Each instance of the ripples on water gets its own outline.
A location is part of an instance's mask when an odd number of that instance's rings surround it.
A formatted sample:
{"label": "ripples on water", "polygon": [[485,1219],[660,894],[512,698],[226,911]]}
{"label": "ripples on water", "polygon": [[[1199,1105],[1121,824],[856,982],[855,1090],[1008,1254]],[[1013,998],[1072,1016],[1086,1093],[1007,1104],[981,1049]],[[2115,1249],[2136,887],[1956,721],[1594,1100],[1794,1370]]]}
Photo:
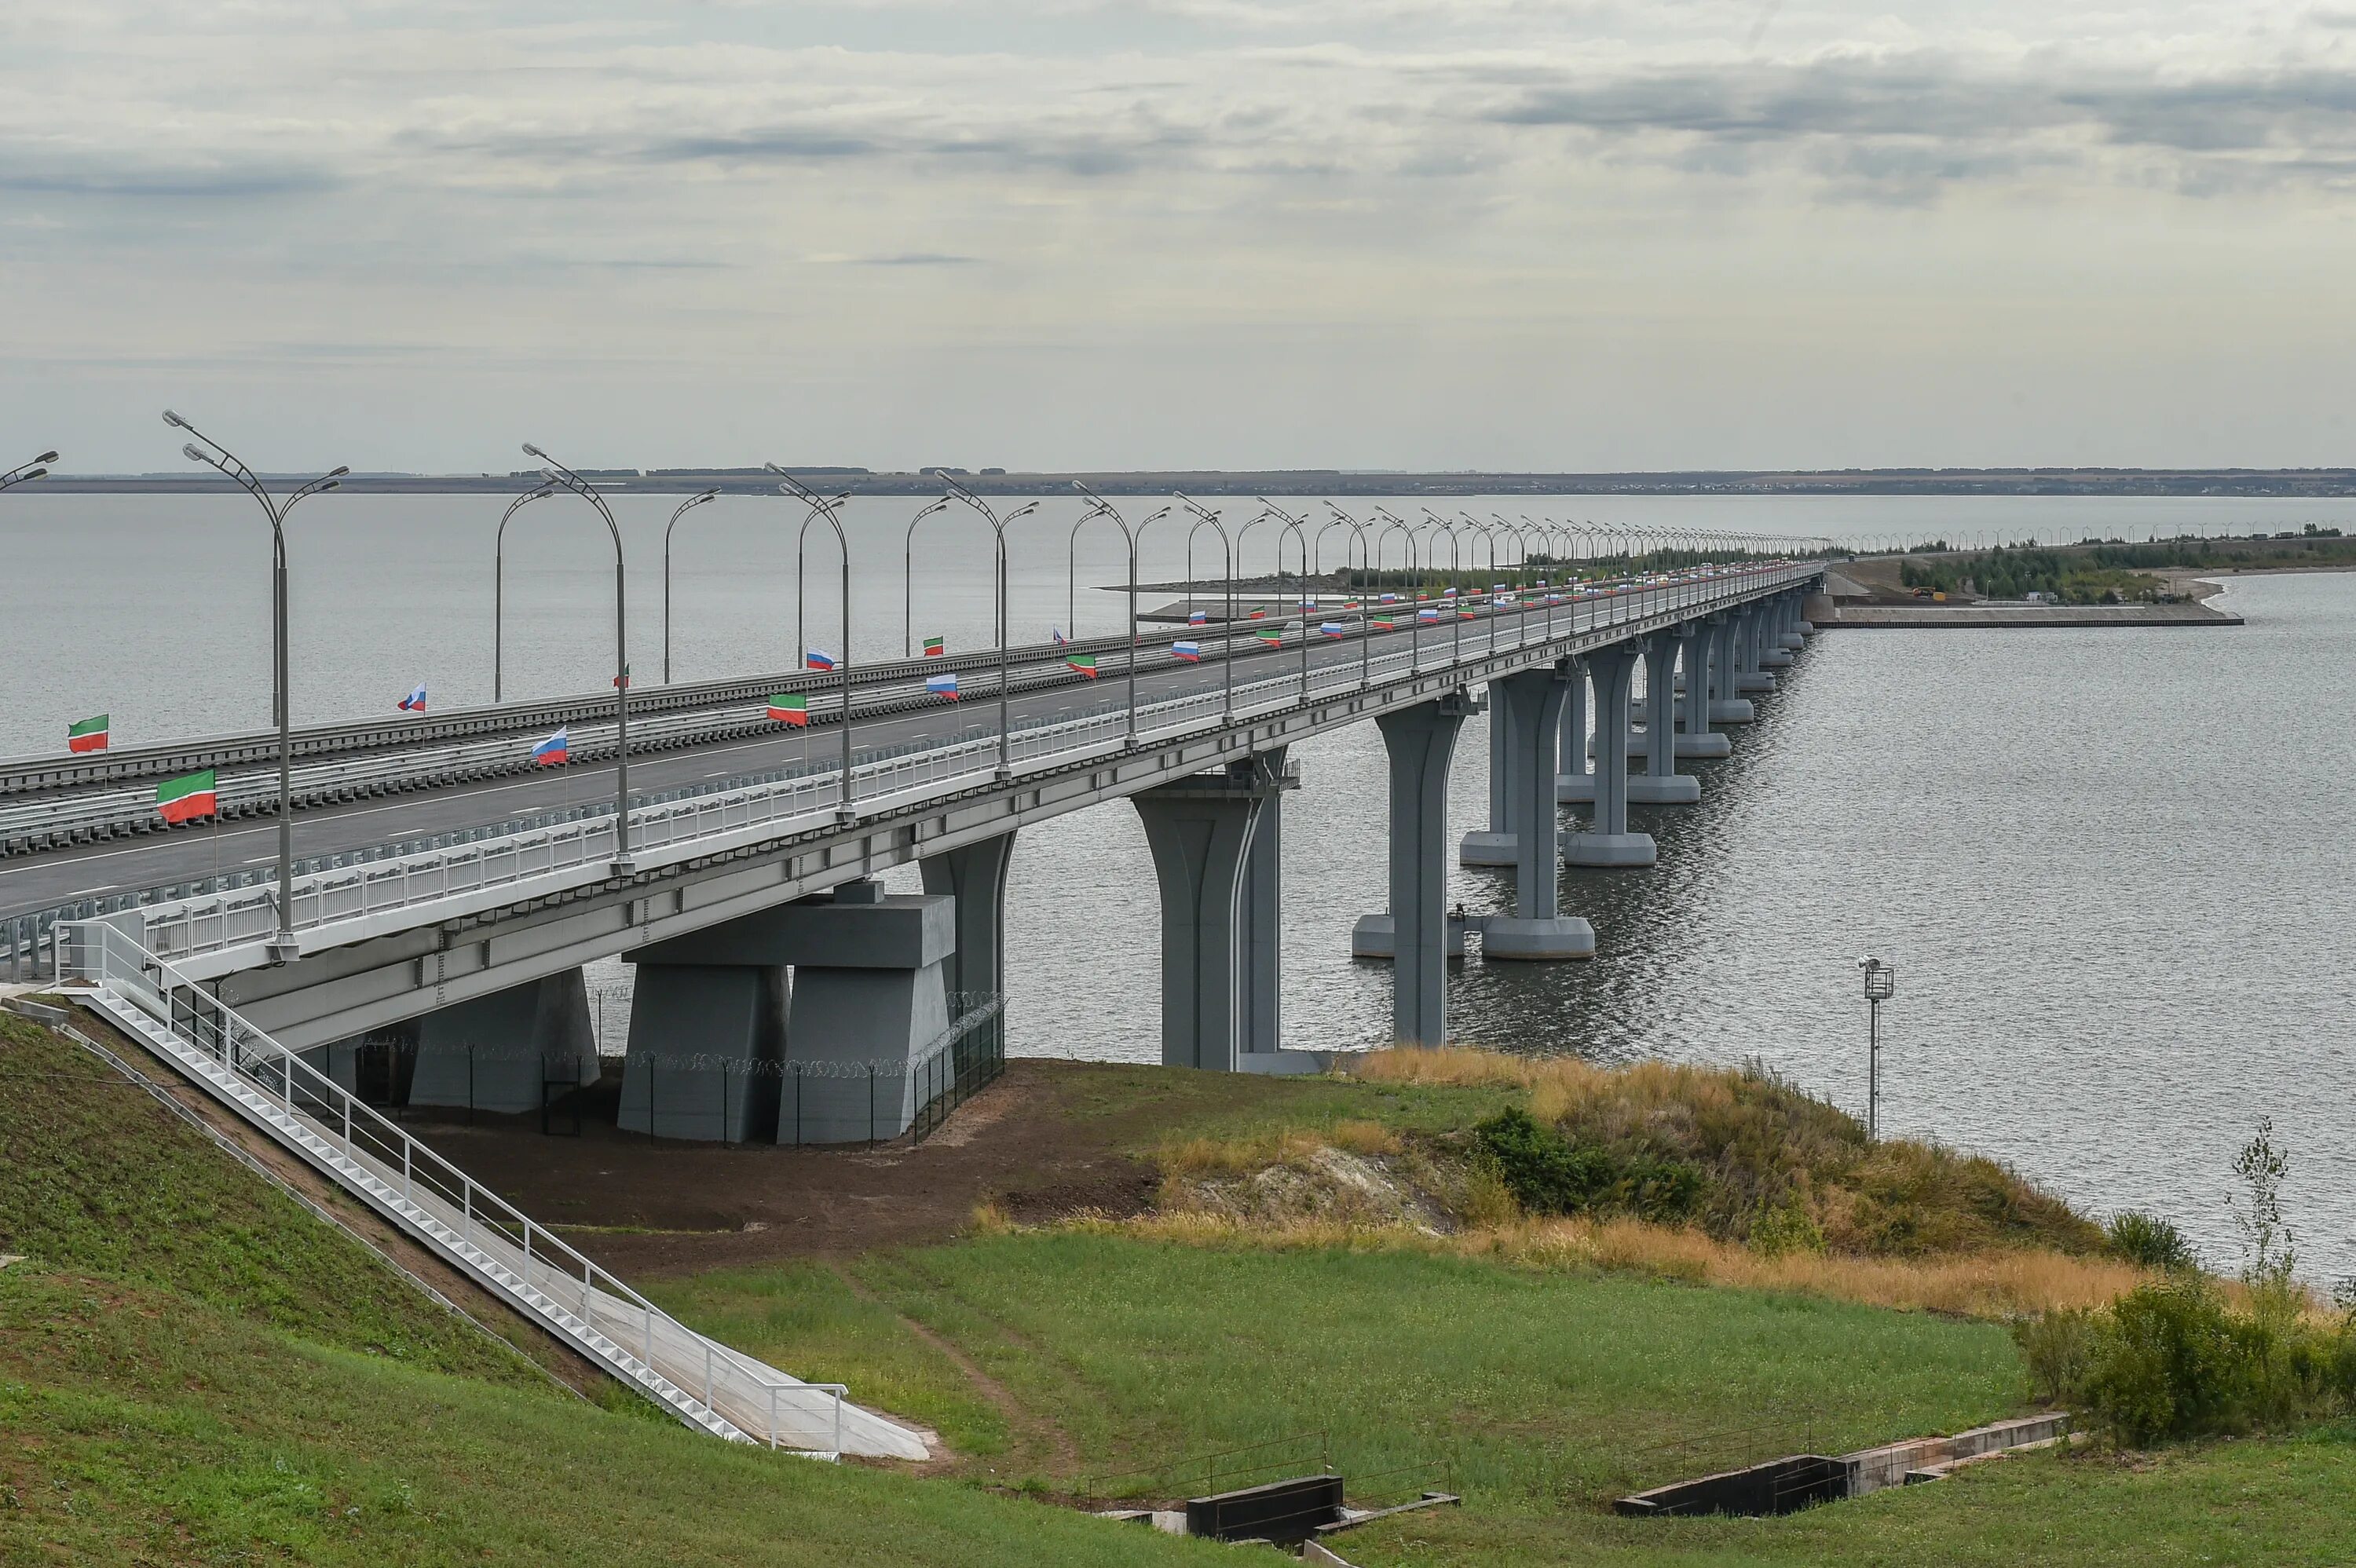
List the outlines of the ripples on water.
{"label": "ripples on water", "polygon": [[[1754,1057],[1861,1112],[1865,1027],[1856,959],[1869,950],[1899,966],[1884,1062],[1885,1125],[2004,1157],[2090,1207],[2158,1206],[2230,1263],[2226,1166],[2259,1115],[2272,1114],[2295,1161],[2291,1210],[2316,1277],[2356,1269],[2356,1112],[2350,1104],[2351,776],[2356,776],[2356,574],[2238,580],[2226,601],[2251,620],[2244,629],[1834,634],[1818,639],[1724,762],[1689,763],[1706,787],[1698,807],[1633,809],[1662,849],[1653,870],[1564,874],[1563,907],[1595,923],[1601,952],[1591,964],[1462,967],[1451,997],[1454,1033],[1508,1049],[1730,1061]],[[15,570],[0,576],[0,753],[54,751],[67,720],[110,709],[119,741],[261,725],[267,708],[266,543],[250,509],[226,497],[31,496],[15,491],[1,512]],[[312,504],[294,528],[296,715],[307,720],[380,711],[422,678],[439,707],[487,699],[489,497],[359,497]],[[1158,912],[1151,863],[1132,809],[1115,805],[1027,830],[1015,856],[1009,932],[1013,1041],[1029,1053],[1150,1061],[1158,1054]],[[1365,724],[1298,749],[1306,784],[1286,802],[1287,1043],[1337,1048],[1377,1042],[1388,1024],[1388,971],[1347,958],[1350,925],[1384,900],[1385,773],[1377,731]],[[2311,503],[1580,498],[1513,509],[1763,531],[1992,530],[2051,539],[2319,519]],[[682,679],[791,662],[791,550],[776,504],[729,497],[680,527],[676,653]],[[547,502],[510,533],[510,695],[591,689],[610,668],[594,520]],[[988,560],[969,528],[920,539],[916,634],[945,631],[960,648],[989,642]],[[913,503],[855,503],[862,658],[898,652],[901,528]],[[633,656],[642,682],[659,667],[659,532],[669,502],[626,496],[618,507],[633,549]],[[1018,638],[1064,622],[1066,519],[1018,542],[1013,598]],[[1486,721],[1463,729],[1451,790],[1452,835],[1483,825]],[[1453,895],[1476,911],[1506,907],[1505,873],[1458,871]],[[1117,630],[1119,600],[1083,594],[1081,631]],[[1150,540],[1148,575],[1180,571],[1179,535]],[[1082,581],[1117,575],[1102,549],[1083,559]],[[830,624],[813,569],[812,641]],[[605,1031],[618,1038],[624,1007],[609,988]]]}

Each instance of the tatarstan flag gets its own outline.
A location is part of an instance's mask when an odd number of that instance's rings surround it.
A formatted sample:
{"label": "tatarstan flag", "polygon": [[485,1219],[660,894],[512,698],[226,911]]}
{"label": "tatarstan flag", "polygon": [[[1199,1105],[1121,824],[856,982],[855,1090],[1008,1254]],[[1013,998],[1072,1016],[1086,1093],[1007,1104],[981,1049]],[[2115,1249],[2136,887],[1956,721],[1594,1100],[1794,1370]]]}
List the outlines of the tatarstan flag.
{"label": "tatarstan flag", "polygon": [[102,714],[70,726],[68,741],[70,753],[101,752],[108,749],[110,734],[110,717]]}
{"label": "tatarstan flag", "polygon": [[166,822],[177,825],[218,815],[217,782],[215,770],[208,770],[164,781],[157,787],[157,802],[159,812]]}
{"label": "tatarstan flag", "polygon": [[940,636],[926,637],[924,645],[924,656],[929,658],[945,656],[946,651],[945,638]]}
{"label": "tatarstan flag", "polygon": [[800,693],[772,694],[767,702],[767,716],[770,720],[794,727],[807,727],[809,721],[808,697]]}
{"label": "tatarstan flag", "polygon": [[1067,655],[1065,661],[1068,669],[1083,675],[1091,679],[1097,678],[1098,675],[1097,659],[1095,655]]}

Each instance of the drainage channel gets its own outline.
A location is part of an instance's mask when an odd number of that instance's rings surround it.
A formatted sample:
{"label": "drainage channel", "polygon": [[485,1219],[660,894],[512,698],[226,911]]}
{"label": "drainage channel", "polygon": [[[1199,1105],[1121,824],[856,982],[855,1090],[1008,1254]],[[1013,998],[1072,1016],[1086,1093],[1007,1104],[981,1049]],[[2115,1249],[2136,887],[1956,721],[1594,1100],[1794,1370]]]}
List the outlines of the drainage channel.
{"label": "drainage channel", "polygon": [[2003,1454],[2046,1447],[2068,1440],[2071,1423],[2069,1413],[2050,1412],[1987,1425],[1952,1435],[1920,1438],[1840,1456],[1791,1455],[1740,1468],[1669,1485],[1616,1499],[1613,1509],[1622,1515],[1644,1517],[1716,1514],[1757,1517],[1782,1516],[1823,1503],[1861,1497],[1888,1488],[1938,1480],[1965,1463]]}

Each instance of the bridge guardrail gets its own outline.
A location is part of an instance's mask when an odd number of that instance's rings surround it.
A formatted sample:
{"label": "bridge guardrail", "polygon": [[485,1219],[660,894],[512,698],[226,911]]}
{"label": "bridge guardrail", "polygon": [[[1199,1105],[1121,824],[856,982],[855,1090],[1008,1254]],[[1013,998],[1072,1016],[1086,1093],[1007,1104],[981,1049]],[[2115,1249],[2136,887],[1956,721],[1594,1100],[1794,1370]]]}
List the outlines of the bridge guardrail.
{"label": "bridge guardrail", "polygon": [[198,1084],[412,1234],[466,1275],[514,1304],[572,1346],[691,1426],[733,1440],[840,1454],[849,1435],[856,1451],[922,1457],[923,1444],[904,1430],[845,1403],[842,1385],[803,1383],[694,1331],[236,1013],[186,974],[108,922],[72,926],[61,955],[77,990]]}
{"label": "bridge guardrail", "polygon": [[[388,860],[365,861],[297,880],[291,928],[298,934],[342,926],[334,940],[303,944],[313,951],[372,935],[359,923],[436,902],[453,918],[604,880],[616,853],[611,808],[601,816]],[[998,765],[998,738],[993,731],[855,762],[847,803],[837,767],[830,767],[631,808],[633,851],[647,868],[821,827],[842,807],[889,804],[990,779]],[[1362,688],[1377,667],[1387,675],[1424,673],[1425,636],[1380,653],[1310,667],[1306,686],[1299,670],[1138,706],[1138,734],[1157,741],[1219,727],[1228,711],[1246,718]],[[1543,603],[1494,621],[1473,653],[1482,657],[1665,612],[1751,597],[1810,575],[1813,567],[1761,568],[1699,581],[1709,585],[1736,577],[1731,592],[1637,591],[1570,602],[1567,626]],[[277,929],[275,888],[251,885],[141,905],[149,944],[166,958],[185,961],[260,943]],[[1038,720],[1014,729],[1007,750],[1017,763],[1064,763],[1119,749],[1127,731],[1127,708],[1108,702],[1078,719]]]}

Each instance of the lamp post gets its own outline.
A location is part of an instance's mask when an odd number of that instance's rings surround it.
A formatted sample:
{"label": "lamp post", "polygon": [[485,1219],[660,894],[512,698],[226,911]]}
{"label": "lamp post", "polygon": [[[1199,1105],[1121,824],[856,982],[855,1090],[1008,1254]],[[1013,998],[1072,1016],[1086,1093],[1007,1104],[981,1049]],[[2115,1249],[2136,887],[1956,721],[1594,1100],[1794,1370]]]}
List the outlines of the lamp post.
{"label": "lamp post", "polygon": [[[809,509],[803,519],[797,544],[797,639],[801,640],[802,544],[811,523],[822,515],[838,539],[842,571],[841,598],[842,645],[838,665],[841,706],[840,794],[836,816],[839,823],[854,822],[852,761],[853,716],[851,685],[851,576],[847,538],[840,518],[840,507],[849,496],[821,496],[773,463],[765,465],[778,477],[778,492],[801,502]],[[797,667],[806,666],[807,643],[797,657]]]}
{"label": "lamp post", "polygon": [[[1442,518],[1427,507],[1424,513],[1433,529],[1447,536],[1451,543],[1451,585],[1461,596],[1461,588],[1456,581],[1462,571],[1461,550],[1455,524]],[[1451,611],[1450,617],[1451,633],[1450,656],[1451,665],[1461,664],[1461,613]],[[1447,602],[1443,593],[1442,602]]]}
{"label": "lamp post", "polygon": [[1138,537],[1144,528],[1170,512],[1166,507],[1150,515],[1134,530],[1111,503],[1076,479],[1072,485],[1090,503],[1087,510],[1073,527],[1067,548],[1067,621],[1070,624],[1069,634],[1076,642],[1076,542],[1080,528],[1098,517],[1103,517],[1119,528],[1126,542],[1128,560],[1127,599],[1128,612],[1125,748],[1133,748],[1138,744],[1136,722],[1137,674],[1136,599],[1138,589]]}
{"label": "lamp post", "polygon": [[913,643],[913,537],[916,528],[926,517],[947,509],[950,503],[945,496],[929,503],[912,517],[904,535],[904,660],[914,658]]}
{"label": "lamp post", "polygon": [[1222,723],[1233,723],[1232,678],[1234,663],[1233,622],[1236,560],[1235,542],[1221,521],[1221,511],[1205,507],[1182,494],[1176,494],[1175,500],[1196,520],[1188,534],[1190,603],[1192,589],[1192,549],[1194,535],[1207,525],[1221,538],[1225,556],[1226,590],[1225,618],[1222,628]]}
{"label": "lamp post", "polygon": [[0,472],[0,491],[46,476],[49,471],[48,465],[58,462],[59,453],[53,451],[43,453],[27,463],[14,468]]}
{"label": "lamp post", "polygon": [[1386,525],[1375,540],[1376,576],[1379,584],[1382,560],[1388,537],[1396,530],[1403,535],[1407,571],[1404,583],[1409,595],[1410,634],[1410,675],[1417,673],[1419,667],[1420,622],[1415,618],[1414,584],[1419,576],[1419,559],[1415,528],[1399,517],[1378,506],[1373,508],[1375,516]]}
{"label": "lamp post", "polygon": [[671,535],[681,517],[689,511],[715,499],[720,493],[716,488],[706,490],[681,502],[671,515],[664,534],[663,573],[664,596],[663,608],[663,682],[667,687],[671,681]]}
{"label": "lamp post", "polygon": [[1879,1007],[1894,996],[1894,966],[1869,955],[1859,963],[1864,979],[1864,993],[1869,1004],[1869,1138],[1878,1142],[1878,1109]]}
{"label": "lamp post", "polygon": [[1012,779],[1009,704],[1010,674],[1009,649],[1008,573],[1005,532],[1006,526],[1038,508],[1040,502],[1029,502],[1001,518],[981,498],[952,476],[943,475],[949,499],[961,503],[977,512],[992,526],[996,545],[998,644],[999,662],[998,698],[1000,734],[998,781],[1003,783]]}
{"label": "lamp post", "polygon": [[[1371,579],[1376,575],[1371,569],[1365,528],[1328,499],[1324,504],[1334,519],[1319,529],[1312,546],[1312,576],[1317,575],[1322,565],[1322,540],[1323,533],[1335,527],[1347,528],[1358,543],[1360,567]],[[1358,596],[1362,662],[1361,688],[1370,686],[1371,628],[1369,623],[1368,599],[1363,591]],[[1348,552],[1345,544],[1344,574],[1346,578]]]}
{"label": "lamp post", "polygon": [[550,486],[574,494],[592,505],[608,529],[615,552],[616,641],[617,736],[616,767],[617,784],[616,856],[610,867],[615,876],[629,876],[636,869],[629,844],[628,740],[627,730],[630,684],[626,627],[626,567],[623,543],[618,527],[602,495],[586,480],[531,443],[523,443],[523,452],[541,460]]}
{"label": "lamp post", "polygon": [[503,549],[505,529],[511,518],[524,507],[557,493],[558,485],[544,480],[538,487],[514,498],[504,510],[495,535],[494,688],[494,705],[503,700]]}
{"label": "lamp post", "polygon": [[1295,539],[1300,552],[1302,583],[1293,601],[1301,624],[1300,658],[1301,702],[1306,705],[1311,694],[1310,648],[1313,635],[1310,623],[1311,612],[1299,593],[1309,592],[1313,581],[1304,518],[1290,514],[1263,497],[1256,497],[1266,510],[1261,516],[1276,518],[1283,524],[1283,531],[1278,536],[1277,557],[1277,577],[1281,581],[1281,539],[1287,532]]}
{"label": "lamp post", "polygon": [[182,447],[188,459],[215,468],[248,492],[262,507],[273,528],[273,705],[278,730],[278,869],[277,929],[265,952],[273,964],[292,963],[300,954],[293,930],[292,886],[291,733],[289,683],[289,587],[283,523],[294,507],[308,496],[338,487],[348,468],[342,465],[301,485],[282,500],[274,500],[245,464],[169,409],[162,413],[166,425],[183,431],[192,439]]}

